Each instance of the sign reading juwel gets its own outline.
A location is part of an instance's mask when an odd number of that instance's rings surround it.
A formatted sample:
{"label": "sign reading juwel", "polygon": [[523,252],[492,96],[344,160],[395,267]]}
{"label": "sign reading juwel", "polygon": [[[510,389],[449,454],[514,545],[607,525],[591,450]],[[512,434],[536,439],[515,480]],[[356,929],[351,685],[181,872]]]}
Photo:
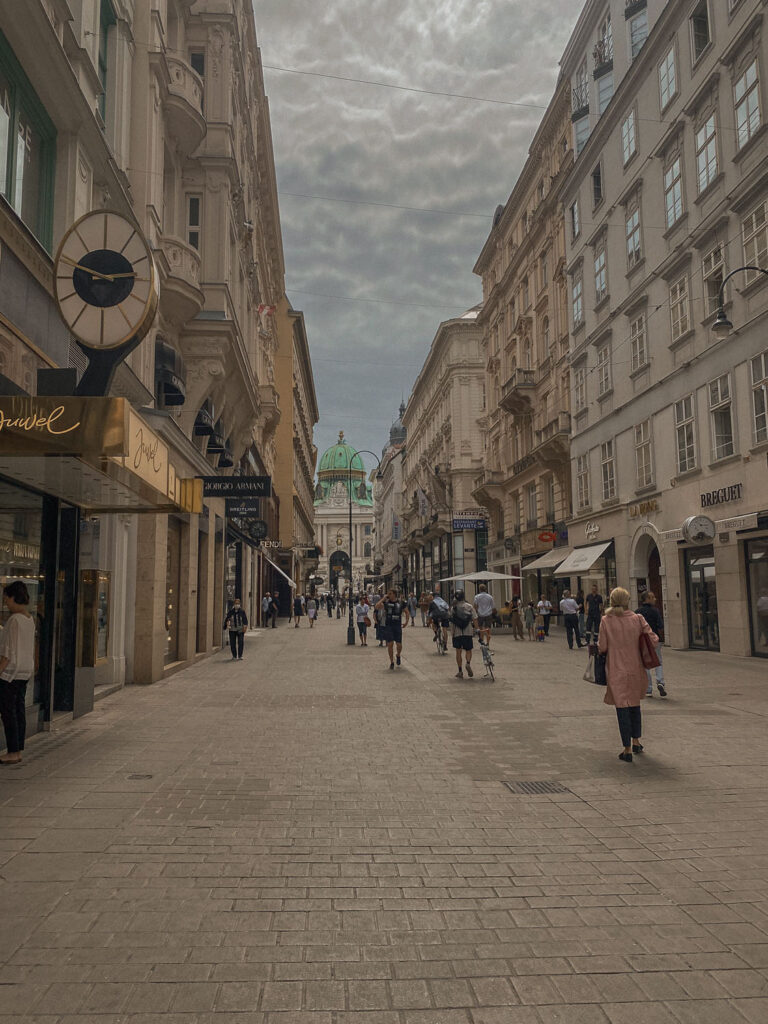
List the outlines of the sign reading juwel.
{"label": "sign reading juwel", "polygon": [[0,454],[22,456],[50,454],[77,455],[91,453],[102,455],[123,456],[128,455],[128,406],[125,399],[110,397],[56,397],[2,396],[0,400]]}

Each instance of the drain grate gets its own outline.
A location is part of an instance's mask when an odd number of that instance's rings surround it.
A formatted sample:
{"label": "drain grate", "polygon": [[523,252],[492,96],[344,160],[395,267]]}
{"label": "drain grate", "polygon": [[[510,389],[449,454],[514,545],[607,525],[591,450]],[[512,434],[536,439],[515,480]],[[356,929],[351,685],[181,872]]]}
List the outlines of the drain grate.
{"label": "drain grate", "polygon": [[545,781],[506,781],[502,780],[502,784],[512,792],[519,795],[548,794],[555,794],[570,793],[571,791],[559,782]]}

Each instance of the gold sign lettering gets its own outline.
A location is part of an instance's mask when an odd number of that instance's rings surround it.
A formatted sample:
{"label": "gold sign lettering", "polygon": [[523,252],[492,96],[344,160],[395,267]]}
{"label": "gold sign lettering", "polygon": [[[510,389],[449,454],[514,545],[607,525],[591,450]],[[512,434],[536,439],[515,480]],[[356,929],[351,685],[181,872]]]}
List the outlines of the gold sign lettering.
{"label": "gold sign lettering", "polygon": [[659,511],[659,505],[657,499],[652,499],[646,501],[630,504],[628,509],[630,518],[635,518],[642,515],[647,515],[653,512]]}
{"label": "gold sign lettering", "polygon": [[162,469],[162,462],[159,458],[160,441],[158,437],[153,435],[150,441],[144,441],[144,429],[139,427],[135,435],[137,443],[137,447],[134,455],[133,464],[134,469],[139,470],[144,463],[150,466],[155,473],[159,473]]}
{"label": "gold sign lettering", "polygon": [[28,413],[19,415],[7,414],[0,409],[0,430],[21,430],[25,432],[37,431],[55,436],[65,435],[77,429],[80,425],[80,420],[68,426],[61,425],[58,429],[56,425],[66,411],[63,405],[57,406],[49,412],[40,411],[33,404]]}

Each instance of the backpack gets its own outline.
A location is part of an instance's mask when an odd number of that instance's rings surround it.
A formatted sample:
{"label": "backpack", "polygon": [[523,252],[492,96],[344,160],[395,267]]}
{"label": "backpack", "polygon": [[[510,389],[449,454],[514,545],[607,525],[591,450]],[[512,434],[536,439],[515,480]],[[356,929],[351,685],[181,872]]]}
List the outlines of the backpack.
{"label": "backpack", "polygon": [[450,608],[446,601],[440,596],[436,595],[433,599],[436,609],[447,617],[450,615]]}
{"label": "backpack", "polygon": [[465,630],[472,620],[472,615],[460,606],[455,604],[451,616],[451,621],[458,629]]}

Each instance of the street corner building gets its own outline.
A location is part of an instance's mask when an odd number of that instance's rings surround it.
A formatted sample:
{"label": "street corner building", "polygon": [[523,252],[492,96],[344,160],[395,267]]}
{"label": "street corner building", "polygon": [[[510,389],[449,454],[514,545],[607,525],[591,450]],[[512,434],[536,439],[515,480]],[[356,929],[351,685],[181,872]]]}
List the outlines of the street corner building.
{"label": "street corner building", "polygon": [[[285,298],[284,265],[269,116],[252,8],[245,0],[56,2],[0,0],[0,558],[0,584],[21,577],[30,590],[37,625],[34,685],[28,688],[30,728],[45,728],[56,714],[84,715],[97,698],[126,683],[151,683],[221,648],[224,615],[236,595],[255,624],[262,594],[309,570],[313,530],[312,480],[316,453],[311,437],[318,413],[304,320]],[[155,299],[144,303],[145,322],[108,373],[110,321],[130,332],[145,288]],[[278,463],[289,468],[287,478],[275,476]],[[92,383],[103,371],[102,393]]]}

